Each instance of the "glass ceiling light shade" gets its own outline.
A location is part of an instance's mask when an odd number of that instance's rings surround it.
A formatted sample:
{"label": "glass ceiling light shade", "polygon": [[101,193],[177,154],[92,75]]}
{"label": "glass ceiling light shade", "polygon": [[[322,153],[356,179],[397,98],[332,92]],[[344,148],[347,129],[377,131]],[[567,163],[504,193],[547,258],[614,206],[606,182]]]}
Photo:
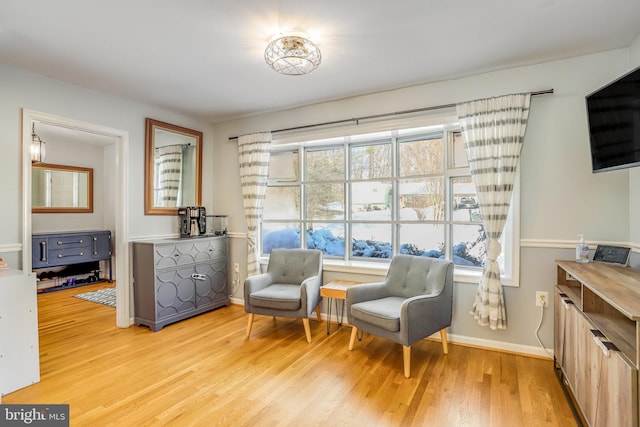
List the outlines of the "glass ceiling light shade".
{"label": "glass ceiling light shade", "polygon": [[285,35],[271,41],[266,47],[264,57],[266,62],[271,68],[280,73],[288,75],[303,75],[312,71],[318,67],[321,62],[321,53],[317,46],[305,37],[297,35]]}

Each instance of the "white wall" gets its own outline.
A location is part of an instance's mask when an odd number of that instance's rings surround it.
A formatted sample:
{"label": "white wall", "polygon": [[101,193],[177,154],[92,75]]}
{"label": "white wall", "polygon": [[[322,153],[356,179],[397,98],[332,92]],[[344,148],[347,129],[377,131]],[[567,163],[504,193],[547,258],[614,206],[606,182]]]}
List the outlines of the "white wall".
{"label": "white wall", "polygon": [[[32,213],[32,233],[41,232],[108,229],[105,222],[105,208],[104,193],[105,181],[113,178],[113,168],[104,169],[105,147],[102,146],[55,139],[47,139],[46,144],[48,155],[45,161],[50,164],[88,168],[93,168],[93,213]],[[109,160],[114,161],[113,157]]]}
{"label": "white wall", "polygon": [[[144,178],[145,118],[149,117],[174,124],[202,131],[204,135],[203,148],[203,202],[208,209],[212,209],[213,175],[211,165],[213,157],[212,127],[204,122],[169,111],[137,103],[6,66],[0,65],[0,144],[3,154],[0,158],[0,195],[3,201],[2,221],[0,221],[0,255],[11,261],[13,267],[19,268],[15,251],[21,244],[21,141],[21,109],[25,108],[36,111],[129,132],[129,163],[128,226],[130,236],[121,236],[125,239],[176,234],[178,230],[176,216],[144,216]],[[106,181],[102,204],[105,228],[113,229],[115,218],[113,207],[113,189]],[[106,149],[102,162],[115,158],[112,147]],[[49,161],[59,154],[48,147],[47,154]],[[111,169],[114,165],[106,163],[102,166],[104,170]]]}
{"label": "white wall", "polygon": [[[521,203],[521,283],[519,288],[505,288],[508,325],[507,331],[493,331],[479,326],[468,313],[476,293],[476,285],[457,283],[455,291],[455,311],[451,334],[478,343],[488,341],[503,347],[518,350],[519,346],[538,346],[534,333],[541,312],[535,306],[535,291],[544,289],[552,295],[555,280],[555,259],[572,259],[576,235],[583,232],[590,241],[628,242],[630,238],[629,170],[592,174],[584,96],[629,70],[629,49],[622,49],[604,53],[512,69],[330,102],[221,123],[214,127],[214,141],[217,155],[214,161],[217,179],[225,179],[226,186],[214,195],[214,203],[230,215],[229,227],[232,236],[246,232],[240,190],[236,143],[227,141],[229,137],[247,133],[444,104],[523,91],[554,89],[554,93],[533,98],[521,163],[522,182]],[[553,347],[553,309],[547,309],[540,334],[546,347]],[[247,245],[240,239],[231,239],[231,261],[243,263]],[[332,273],[325,274],[325,281],[336,278],[371,280],[371,277]],[[234,296],[241,297],[243,292],[239,288]]]}

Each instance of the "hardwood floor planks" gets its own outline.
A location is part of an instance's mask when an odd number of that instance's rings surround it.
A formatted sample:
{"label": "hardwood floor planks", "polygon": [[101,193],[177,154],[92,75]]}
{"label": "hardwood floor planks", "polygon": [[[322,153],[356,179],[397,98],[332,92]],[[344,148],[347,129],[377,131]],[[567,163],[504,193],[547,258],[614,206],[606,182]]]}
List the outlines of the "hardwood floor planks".
{"label": "hardwood floor planks", "polygon": [[105,283],[38,295],[41,363],[41,382],[3,397],[3,403],[70,403],[71,426],[291,426],[295,425],[448,426],[570,426],[576,424],[552,368],[551,361],[451,344],[446,357],[439,342],[427,340],[412,345],[411,379],[403,376],[401,346],[367,334],[348,352],[351,328],[332,325],[332,335],[326,335],[324,322],[311,321],[312,343],[307,344],[301,320],[256,316],[249,341],[244,339],[247,317],[242,307],[234,306],[213,311],[166,327],[155,333],[144,327],[116,328],[114,308],[77,299],[72,295],[101,288]]}

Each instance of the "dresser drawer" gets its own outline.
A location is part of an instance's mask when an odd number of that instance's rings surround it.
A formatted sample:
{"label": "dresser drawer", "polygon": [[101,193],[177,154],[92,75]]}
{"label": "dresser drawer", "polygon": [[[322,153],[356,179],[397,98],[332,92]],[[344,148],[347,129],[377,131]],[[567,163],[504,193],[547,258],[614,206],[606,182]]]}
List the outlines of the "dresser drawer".
{"label": "dresser drawer", "polygon": [[72,232],[66,233],[50,233],[34,234],[32,237],[32,268],[34,269],[68,265],[86,262],[111,259],[111,232],[107,230],[103,231]]}
{"label": "dresser drawer", "polygon": [[171,244],[166,244],[156,245],[154,257],[156,268],[161,269],[178,267],[217,260],[226,259],[226,241],[222,239],[217,239],[196,239],[181,241]]}
{"label": "dresser drawer", "polygon": [[83,234],[81,235],[61,235],[48,238],[49,250],[62,249],[89,248],[91,243],[90,236],[87,234]]}
{"label": "dresser drawer", "polygon": [[53,265],[53,263],[60,265],[75,264],[84,262],[88,262],[92,261],[91,253],[88,247],[84,248],[81,247],[77,248],[56,249],[48,251],[49,265]]}

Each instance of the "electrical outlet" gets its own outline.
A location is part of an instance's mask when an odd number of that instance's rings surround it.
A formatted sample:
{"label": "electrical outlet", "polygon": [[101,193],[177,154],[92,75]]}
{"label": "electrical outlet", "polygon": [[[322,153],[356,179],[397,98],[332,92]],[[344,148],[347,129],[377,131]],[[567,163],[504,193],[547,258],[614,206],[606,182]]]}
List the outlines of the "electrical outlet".
{"label": "electrical outlet", "polygon": [[234,272],[239,273],[240,269],[239,271],[239,263],[234,263]]}
{"label": "electrical outlet", "polygon": [[537,291],[536,294],[536,306],[541,307],[548,307],[548,292],[542,291]]}

